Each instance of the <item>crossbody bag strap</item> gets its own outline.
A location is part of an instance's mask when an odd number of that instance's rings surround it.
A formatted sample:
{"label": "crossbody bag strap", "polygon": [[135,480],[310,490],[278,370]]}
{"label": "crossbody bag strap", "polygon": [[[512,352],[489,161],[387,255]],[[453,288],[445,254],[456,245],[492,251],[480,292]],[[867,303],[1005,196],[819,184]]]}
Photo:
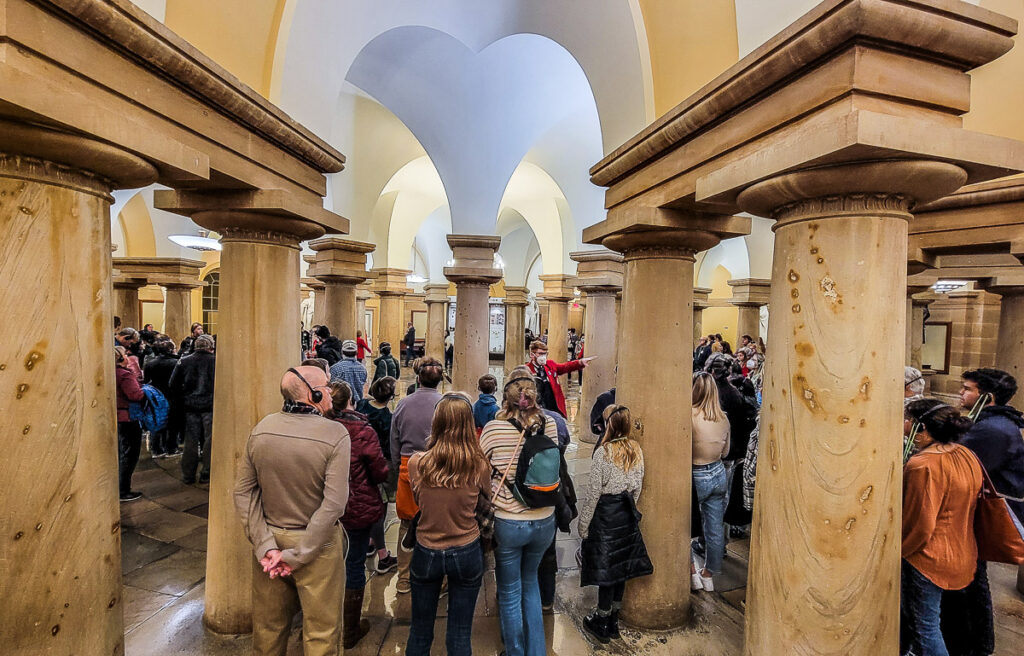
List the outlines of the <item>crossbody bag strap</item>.
{"label": "crossbody bag strap", "polygon": [[519,439],[515,448],[512,456],[499,483],[499,485],[496,489],[491,498],[491,503],[493,504],[502,487],[505,483],[512,464],[515,462],[516,456],[521,445],[525,435],[525,431],[520,431]]}

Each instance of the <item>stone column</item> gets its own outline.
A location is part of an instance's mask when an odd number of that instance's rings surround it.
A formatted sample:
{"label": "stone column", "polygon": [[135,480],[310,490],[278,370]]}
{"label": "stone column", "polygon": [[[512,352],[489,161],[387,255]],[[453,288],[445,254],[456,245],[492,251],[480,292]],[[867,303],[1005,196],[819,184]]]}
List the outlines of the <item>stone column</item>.
{"label": "stone column", "polygon": [[699,288],[695,287],[693,291],[694,295],[693,314],[693,342],[695,347],[697,342],[703,335],[703,323],[702,316],[703,310],[710,306],[709,301],[710,294],[713,290],[709,288]]}
{"label": "stone column", "polygon": [[[111,184],[126,188],[142,187],[154,181],[157,171],[146,162],[111,145],[46,128],[0,121],[0,240],[5,254],[0,259],[0,324],[4,338],[0,342],[0,441],[4,455],[0,464],[5,602],[0,610],[5,653],[123,653],[120,516],[117,492],[117,450],[112,322],[110,226]],[[139,328],[136,299],[135,312],[124,325]]]}
{"label": "stone column", "polygon": [[645,486],[638,505],[646,526],[657,527],[644,533],[645,542],[654,567],[654,574],[628,582],[622,615],[628,623],[645,628],[658,629],[682,625],[689,618],[688,564],[690,560],[690,508],[691,436],[691,404],[678,402],[691,396],[691,366],[688,358],[664,358],[653,364],[651,360],[651,344],[690,344],[692,335],[692,289],[695,253],[712,247],[719,239],[713,232],[677,230],[654,230],[614,234],[603,238],[603,245],[624,255],[624,274],[616,400],[630,408],[635,429],[633,436],[643,447],[645,463]]}
{"label": "stone column", "polygon": [[[903,378],[894,364],[904,359],[905,343],[879,335],[905,335],[907,229],[910,203],[934,199],[960,187],[967,176],[957,165],[920,160],[838,165],[785,174],[752,185],[738,195],[738,206],[751,213],[776,219],[771,305],[774,309],[761,424],[761,445],[752,533],[746,624],[747,654],[760,653],[752,645],[773,645],[773,653],[820,652],[842,643],[845,653],[891,653],[897,649],[900,551],[901,464],[899,450],[892,448],[891,437],[902,423]],[[837,626],[861,628],[836,638]]]}
{"label": "stone column", "polygon": [[454,357],[452,377],[453,389],[466,392],[474,399],[477,395],[477,379],[488,371],[489,357],[489,286],[501,280],[502,270],[494,265],[494,254],[500,244],[500,236],[460,235],[449,234],[446,239],[453,252],[453,265],[444,269],[446,279],[456,284],[456,317],[454,339]]}
{"label": "stone column", "polygon": [[728,280],[728,284],[732,289],[731,304],[738,307],[738,328],[737,343],[744,334],[751,335],[755,344],[760,334],[760,308],[768,303],[771,284],[771,280],[749,279]]}
{"label": "stone column", "polygon": [[[231,192],[157,191],[154,203],[161,208],[190,216],[198,224],[221,235],[220,302],[218,319],[217,376],[215,380],[208,537],[203,625],[215,633],[236,634],[252,631],[251,581],[253,552],[239,522],[233,496],[238,462],[252,428],[265,416],[281,409],[280,380],[287,368],[295,365],[299,358],[300,302],[300,242],[324,235],[324,228],[299,214],[285,201],[278,207]],[[309,211],[316,217],[322,207]]]}
{"label": "stone column", "polygon": [[427,323],[427,333],[425,337],[425,354],[444,363],[444,340],[447,323],[447,316],[449,299],[448,295],[449,285],[445,283],[432,283],[424,286],[426,294],[424,301],[427,305],[428,310]]}
{"label": "stone column", "polygon": [[922,356],[924,321],[924,310],[931,303],[933,299],[916,298],[915,295],[928,291],[928,287],[907,285],[906,308],[906,364],[920,370],[922,366]]}
{"label": "stone column", "polygon": [[568,353],[568,303],[575,299],[574,290],[570,283],[571,277],[563,274],[543,275],[539,277],[544,285],[544,292],[537,297],[548,301],[549,307],[547,324],[549,357],[553,361],[561,363],[567,361],[570,357]]}
{"label": "stone column", "polygon": [[326,294],[325,296],[326,285],[319,280],[311,279],[308,284],[313,291],[313,318],[312,320],[314,325],[323,325],[327,322],[325,320],[326,304]]}
{"label": "stone column", "polygon": [[584,328],[586,357],[594,357],[584,372],[579,411],[576,415],[580,440],[591,443],[596,442],[598,436],[592,434],[589,425],[590,410],[599,395],[615,386],[615,370],[618,338],[616,321],[608,321],[616,313],[616,296],[622,291],[623,259],[621,254],[606,250],[593,250],[570,253],[570,258],[577,262],[577,276],[571,283],[586,294],[587,303]]}
{"label": "stone column", "polygon": [[388,268],[374,269],[376,276],[373,289],[380,299],[380,309],[377,324],[377,347],[387,341],[391,346],[393,355],[401,361],[403,348],[402,341],[405,333],[404,310],[404,296],[412,291],[407,285],[407,277],[412,271],[402,269]]}
{"label": "stone column", "polygon": [[164,327],[163,332],[173,339],[177,345],[189,335],[189,329],[192,323],[191,306],[192,291],[203,285],[197,284],[163,284],[165,295],[164,308]]}
{"label": "stone column", "polygon": [[314,261],[307,271],[308,275],[322,281],[325,286],[324,296],[325,304],[323,320],[333,334],[343,340],[356,338],[357,316],[356,286],[369,278],[369,274],[366,270],[366,254],[375,251],[375,245],[363,242],[333,237],[326,237],[309,242],[309,247],[316,252]]}
{"label": "stone column", "polygon": [[514,367],[525,363],[527,359],[525,344],[525,308],[528,304],[529,289],[527,287],[505,286],[506,295],[504,301],[506,312],[505,366],[503,366],[507,375]]}
{"label": "stone column", "polygon": [[539,339],[543,336],[545,331],[548,327],[548,320],[550,312],[550,304],[538,295],[537,297],[537,308],[539,316],[537,338]]}
{"label": "stone column", "polygon": [[[985,289],[990,292],[1000,294],[1001,298],[997,344],[996,366],[1014,376],[1020,387],[1024,387],[1024,285],[1008,286],[991,285]],[[1019,390],[1009,404],[1019,408],[1024,400],[1024,392]]]}
{"label": "stone column", "polygon": [[122,327],[131,327],[141,331],[141,318],[140,309],[139,290],[148,284],[145,278],[131,278],[118,275],[113,280],[113,314],[120,317]]}

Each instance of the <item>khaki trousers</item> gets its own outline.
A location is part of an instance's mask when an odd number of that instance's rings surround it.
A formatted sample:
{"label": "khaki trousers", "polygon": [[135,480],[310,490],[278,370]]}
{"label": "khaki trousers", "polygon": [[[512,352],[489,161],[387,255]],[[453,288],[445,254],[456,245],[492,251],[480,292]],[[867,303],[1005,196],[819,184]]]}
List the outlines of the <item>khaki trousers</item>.
{"label": "khaki trousers", "polygon": [[397,578],[399,583],[403,582],[410,583],[410,572],[413,550],[406,550],[402,545],[411,525],[411,520],[400,520],[399,532],[396,553],[398,564]]}
{"label": "khaki trousers", "polygon": [[[312,562],[294,571],[290,577],[269,578],[257,560],[253,558],[253,653],[257,656],[286,656],[287,644],[295,614],[301,609],[303,614],[302,636],[305,656],[336,656],[341,653],[342,613],[345,584],[345,571],[343,531],[341,526],[337,526],[335,536]],[[295,547],[306,531],[296,530],[272,529],[278,545],[282,550]]]}

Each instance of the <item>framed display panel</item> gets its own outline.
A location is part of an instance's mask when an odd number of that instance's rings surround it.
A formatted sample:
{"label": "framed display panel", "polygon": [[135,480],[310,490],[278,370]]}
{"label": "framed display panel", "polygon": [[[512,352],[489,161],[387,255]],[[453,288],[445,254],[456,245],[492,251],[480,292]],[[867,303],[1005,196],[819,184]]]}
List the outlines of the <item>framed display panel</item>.
{"label": "framed display panel", "polygon": [[951,322],[939,322],[935,323],[926,323],[924,329],[924,340],[921,353],[922,363],[922,368],[930,370],[940,374],[948,374],[951,348]]}

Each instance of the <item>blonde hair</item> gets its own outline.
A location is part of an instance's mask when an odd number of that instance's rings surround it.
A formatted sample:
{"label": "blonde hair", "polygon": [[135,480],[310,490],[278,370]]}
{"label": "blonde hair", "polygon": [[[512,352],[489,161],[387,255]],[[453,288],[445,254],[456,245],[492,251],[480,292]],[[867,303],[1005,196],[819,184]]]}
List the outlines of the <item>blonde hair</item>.
{"label": "blonde hair", "polygon": [[636,465],[642,461],[642,451],[638,442],[630,437],[632,426],[631,414],[628,408],[623,405],[612,404],[605,409],[603,413],[606,428],[602,441],[602,445],[607,455],[617,467],[626,472],[631,471]]}
{"label": "blonde hair", "polygon": [[477,438],[471,404],[468,396],[459,392],[451,392],[444,395],[436,406],[428,439],[428,449],[421,459],[418,466],[422,484],[429,487],[456,489],[469,486],[487,461]]}
{"label": "blonde hair", "polygon": [[502,406],[496,415],[496,420],[515,421],[524,429],[541,422],[543,412],[537,403],[537,389],[531,372],[525,367],[516,367],[510,373],[503,390],[502,401]]}
{"label": "blonde hair", "polygon": [[696,372],[693,377],[692,400],[693,408],[699,410],[705,420],[711,422],[720,422],[726,420],[726,416],[722,409],[719,401],[717,384],[712,375],[706,372]]}

